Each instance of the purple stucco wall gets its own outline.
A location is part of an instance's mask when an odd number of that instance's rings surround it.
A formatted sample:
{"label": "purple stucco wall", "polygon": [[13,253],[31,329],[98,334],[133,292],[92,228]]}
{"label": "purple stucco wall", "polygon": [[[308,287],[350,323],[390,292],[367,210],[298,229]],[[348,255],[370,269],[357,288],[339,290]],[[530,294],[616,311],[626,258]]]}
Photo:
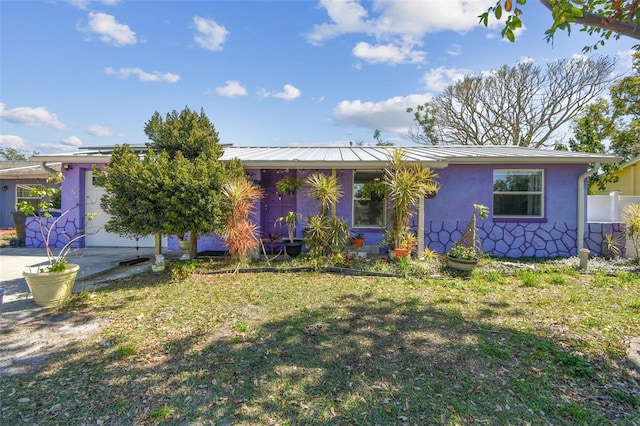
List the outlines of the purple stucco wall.
{"label": "purple stucco wall", "polygon": [[[451,165],[445,168],[435,170],[442,187],[436,198],[425,200],[425,246],[437,252],[446,252],[461,235],[469,222],[473,204],[483,204],[489,207],[490,215],[486,220],[478,219],[479,235],[482,239],[484,251],[497,256],[514,257],[532,256],[543,257],[563,257],[576,255],[577,225],[577,193],[578,177],[587,170],[585,165],[545,165],[524,167],[520,165]],[[493,170],[498,168],[509,169],[520,169],[527,168],[544,170],[544,215],[543,219],[521,220],[509,220],[493,218],[492,192]],[[62,185],[63,190],[62,205],[63,210],[78,203],[82,206],[66,218],[82,229],[85,213],[82,203],[84,199],[85,171],[90,170],[90,165],[72,164],[72,169],[65,172],[66,178]],[[337,174],[343,188],[344,194],[336,212],[351,224],[353,170],[337,170]],[[306,216],[317,212],[317,201],[306,197],[304,189],[295,193],[296,209],[303,217],[297,231],[299,236],[306,223]],[[601,228],[593,228],[590,224],[584,227],[587,233],[584,246],[598,254],[603,236],[608,230]],[[202,237],[199,241],[199,250],[219,250],[224,248],[218,237]],[[365,236],[367,244],[378,244],[383,236],[382,230],[374,228],[358,228]],[[266,173],[276,173],[272,170],[247,170],[253,180],[260,181]],[[295,172],[302,180],[317,170],[299,170]],[[169,249],[177,249],[177,239],[169,238]],[[264,211],[261,204],[255,217],[258,224]],[[318,171],[330,173],[330,169]]]}
{"label": "purple stucco wall", "polygon": [[[446,252],[461,236],[469,222],[474,203],[489,206],[489,216],[486,220],[478,219],[478,234],[482,241],[483,249],[486,253],[503,257],[564,257],[576,255],[577,221],[577,192],[578,178],[587,168],[583,165],[524,166],[518,165],[453,165],[437,171],[442,188],[435,200],[426,200],[425,245],[436,252]],[[493,169],[525,169],[543,169],[545,194],[544,199],[544,217],[540,219],[521,220],[493,218]]]}

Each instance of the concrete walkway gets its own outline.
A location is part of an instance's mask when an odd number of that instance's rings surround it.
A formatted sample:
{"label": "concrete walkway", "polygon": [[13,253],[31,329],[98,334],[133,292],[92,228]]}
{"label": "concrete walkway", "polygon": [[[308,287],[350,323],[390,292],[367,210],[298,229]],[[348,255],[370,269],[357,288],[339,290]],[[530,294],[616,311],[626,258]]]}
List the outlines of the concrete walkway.
{"label": "concrete walkway", "polygon": [[[49,309],[36,306],[32,299],[29,289],[22,275],[25,266],[35,266],[48,264],[45,249],[2,247],[0,251],[0,287],[6,290],[4,295],[0,318],[0,331],[5,331],[26,322],[47,311]],[[117,247],[93,247],[72,250],[67,257],[69,262],[79,264],[80,268],[74,288],[74,292],[94,289],[110,280],[135,274],[150,269],[155,260],[153,248]],[[120,262],[137,259],[147,257],[146,261],[130,266],[122,266]],[[182,252],[171,252],[163,251],[163,255],[167,258],[179,258]]]}

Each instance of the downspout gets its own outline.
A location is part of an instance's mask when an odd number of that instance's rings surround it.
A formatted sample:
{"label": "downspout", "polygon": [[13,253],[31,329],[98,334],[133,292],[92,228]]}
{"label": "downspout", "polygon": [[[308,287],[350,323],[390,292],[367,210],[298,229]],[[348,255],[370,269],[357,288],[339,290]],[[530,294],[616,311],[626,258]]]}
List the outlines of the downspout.
{"label": "downspout", "polygon": [[600,163],[598,162],[594,164],[593,168],[580,175],[578,179],[578,212],[577,219],[578,217],[577,230],[577,255],[579,255],[584,246],[585,208],[585,180],[589,177],[597,172],[600,168]]}

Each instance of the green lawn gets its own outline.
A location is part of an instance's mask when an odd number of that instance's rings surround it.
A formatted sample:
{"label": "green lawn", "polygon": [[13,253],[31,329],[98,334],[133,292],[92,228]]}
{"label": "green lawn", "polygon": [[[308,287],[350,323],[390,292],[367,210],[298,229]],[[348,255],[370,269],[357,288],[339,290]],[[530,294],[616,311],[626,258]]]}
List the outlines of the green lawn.
{"label": "green lawn", "polygon": [[62,348],[36,375],[4,377],[0,380],[0,424],[173,424],[310,425],[551,424],[555,425],[594,424],[636,425],[640,423],[640,374],[624,359],[630,338],[640,335],[640,273],[626,271],[615,274],[597,270],[585,275],[560,262],[510,265],[513,274],[502,274],[499,262],[489,262],[469,275],[457,275],[429,266],[422,275],[415,260],[408,276],[402,278],[351,276],[314,272],[283,272],[224,274],[210,273],[221,265],[206,263],[190,269],[189,264],[160,274],[149,273],[113,282],[108,288],[79,296],[60,311],[79,317],[98,317],[107,323],[100,333],[78,344]]}

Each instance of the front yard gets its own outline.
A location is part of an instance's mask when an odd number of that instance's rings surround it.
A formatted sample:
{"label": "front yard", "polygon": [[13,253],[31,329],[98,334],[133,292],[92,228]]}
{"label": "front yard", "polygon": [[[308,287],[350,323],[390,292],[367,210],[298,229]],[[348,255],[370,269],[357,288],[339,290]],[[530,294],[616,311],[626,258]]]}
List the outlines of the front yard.
{"label": "front yard", "polygon": [[233,269],[234,264],[183,263],[160,274],[150,273],[116,281],[104,290],[82,294],[52,315],[69,314],[81,321],[98,319],[103,325],[101,331],[81,342],[64,347],[31,374],[1,377],[0,384],[0,424],[225,424],[261,425],[278,424],[417,424],[604,424],[637,425],[640,421],[640,372],[625,360],[630,339],[640,335],[640,273],[632,266],[614,273],[594,266],[588,274],[579,273],[569,261],[518,264],[493,261],[469,274],[450,274],[413,260],[401,277],[372,277],[313,272],[212,273],[220,269]]}

